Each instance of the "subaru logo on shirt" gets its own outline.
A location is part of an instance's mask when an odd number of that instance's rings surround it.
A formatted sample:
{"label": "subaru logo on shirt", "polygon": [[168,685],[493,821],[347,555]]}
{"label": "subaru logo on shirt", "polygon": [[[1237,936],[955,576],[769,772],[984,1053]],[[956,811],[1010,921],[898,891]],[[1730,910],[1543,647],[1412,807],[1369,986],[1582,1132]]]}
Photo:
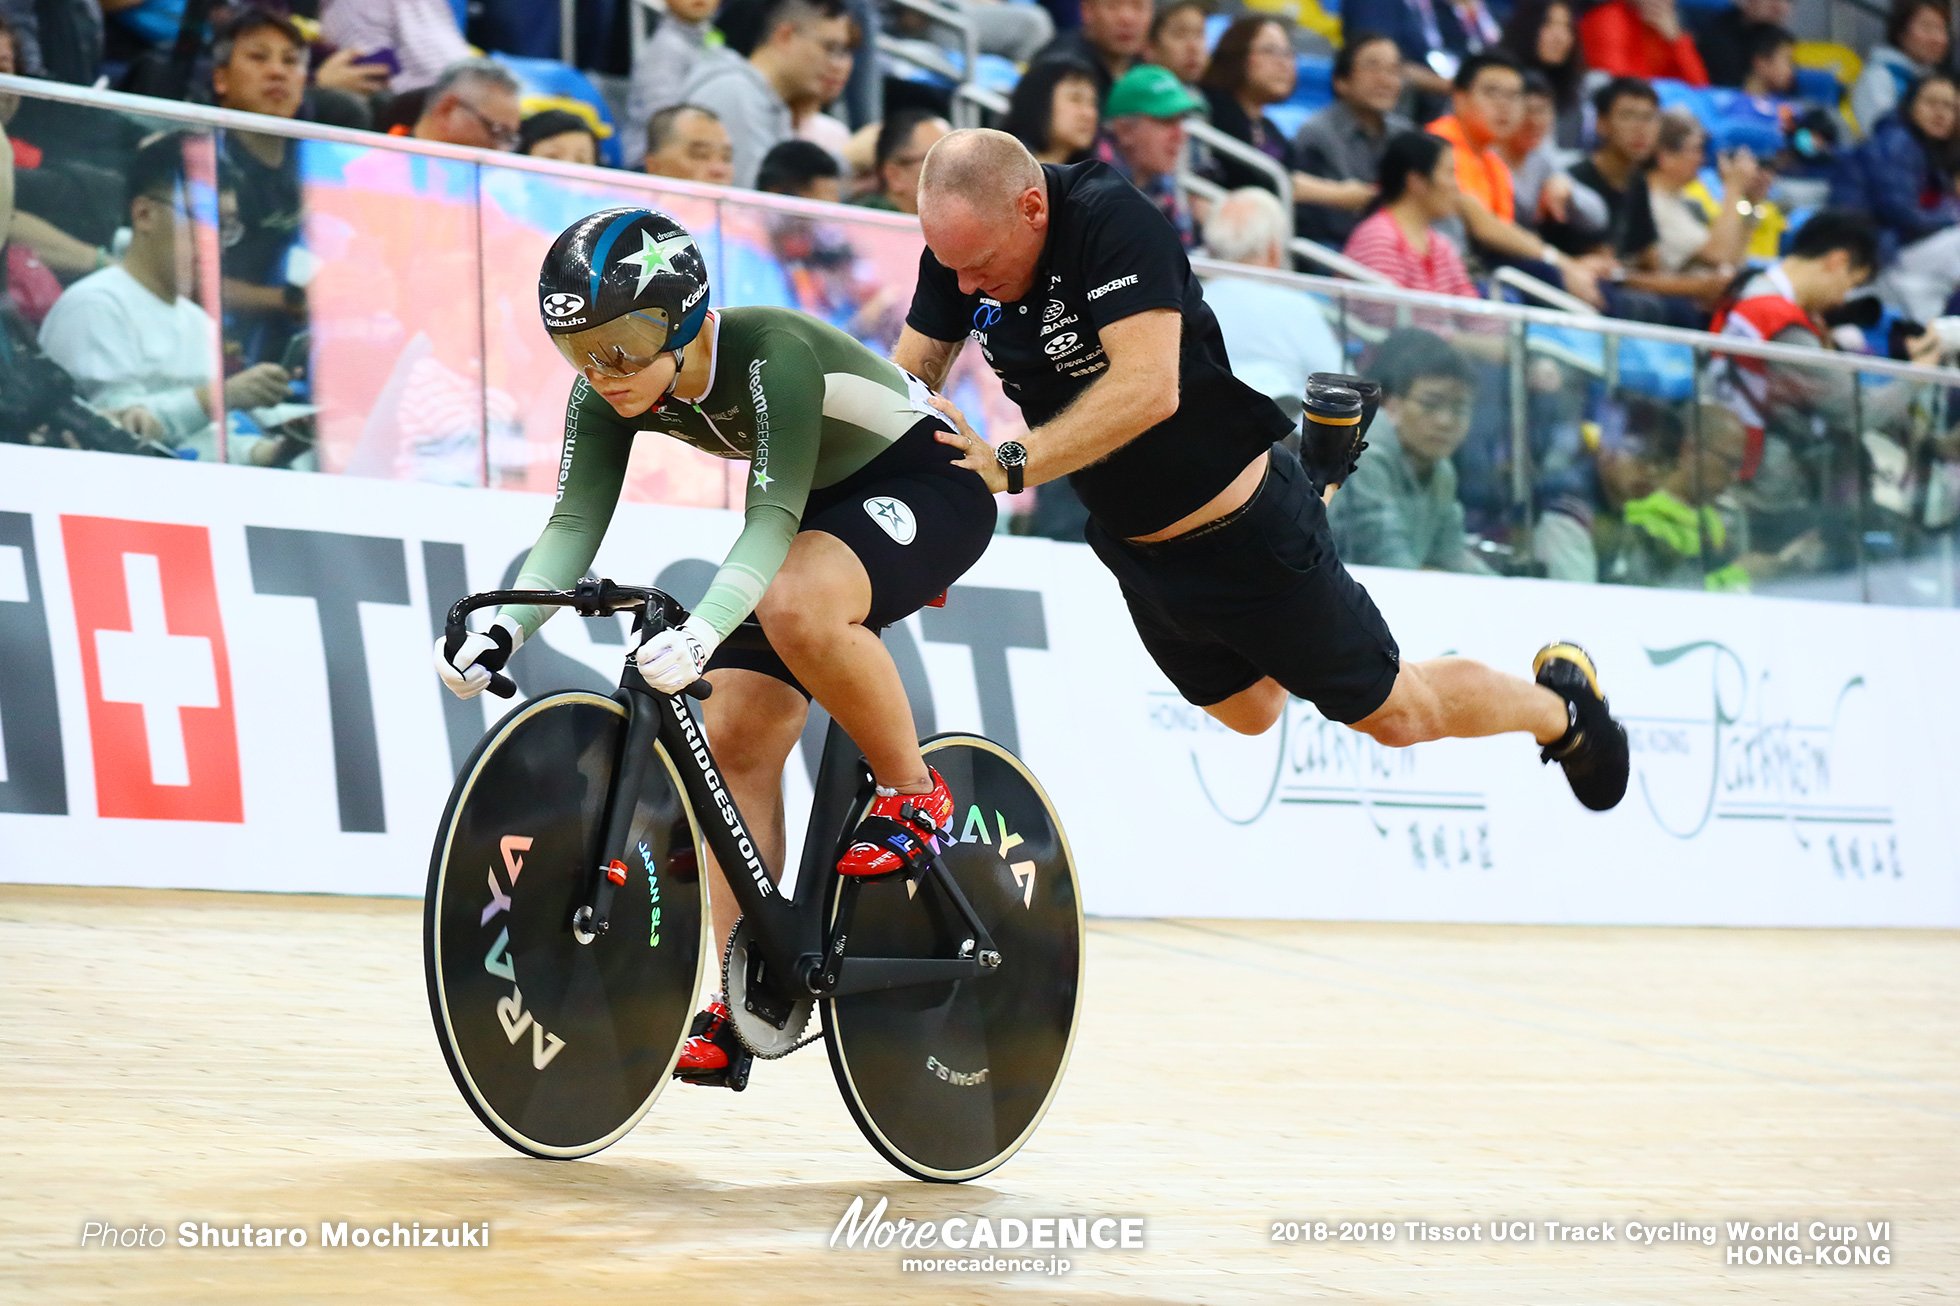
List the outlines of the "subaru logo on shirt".
{"label": "subaru logo on shirt", "polygon": [[1078,334],[1072,331],[1066,331],[1049,340],[1043,347],[1045,353],[1051,357],[1057,357],[1075,346],[1079,338]]}
{"label": "subaru logo on shirt", "polygon": [[1043,318],[1044,325],[1056,322],[1065,312],[1065,305],[1060,300],[1051,300],[1044,311]]}
{"label": "subaru logo on shirt", "polygon": [[973,316],[974,328],[981,330],[987,330],[998,324],[1002,310],[1001,305],[996,301],[989,299],[982,299]]}

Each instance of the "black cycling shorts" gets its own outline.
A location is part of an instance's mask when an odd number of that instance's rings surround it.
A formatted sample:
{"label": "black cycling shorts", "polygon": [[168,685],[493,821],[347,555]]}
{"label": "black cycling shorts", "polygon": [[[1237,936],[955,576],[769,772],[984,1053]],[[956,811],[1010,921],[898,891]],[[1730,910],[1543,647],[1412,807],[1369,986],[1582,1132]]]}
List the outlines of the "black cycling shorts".
{"label": "black cycling shorts", "polygon": [[[873,600],[863,625],[876,631],[905,618],[945,593],[984,554],[995,530],[997,510],[993,495],[977,472],[954,466],[960,451],[935,439],[935,432],[951,429],[941,418],[923,419],[870,462],[838,484],[812,490],[800,521],[800,531],[821,531],[840,539],[861,561],[870,580]],[[739,668],[773,676],[810,697],[754,623],[746,622],[719,647],[705,669]]]}
{"label": "black cycling shorts", "polygon": [[1162,543],[1135,544],[1110,536],[1091,519],[1085,536],[1118,580],[1138,633],[1155,662],[1188,701],[1201,707],[1220,703],[1269,676],[1294,695],[1312,702],[1328,719],[1350,724],[1371,714],[1387,700],[1399,668],[1399,648],[1372,600],[1337,557],[1323,506],[1296,454],[1275,446],[1267,474],[1252,500],[1222,519]]}

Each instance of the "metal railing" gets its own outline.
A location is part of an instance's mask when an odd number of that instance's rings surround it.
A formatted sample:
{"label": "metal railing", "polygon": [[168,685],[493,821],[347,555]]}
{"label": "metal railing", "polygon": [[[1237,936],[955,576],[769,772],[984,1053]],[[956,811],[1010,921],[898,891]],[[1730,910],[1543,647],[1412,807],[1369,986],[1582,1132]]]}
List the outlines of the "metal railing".
{"label": "metal railing", "polygon": [[[1289,242],[1290,252],[1346,278],[1367,284],[1392,287],[1396,284],[1385,275],[1337,251],[1304,237],[1292,237]],[[1188,157],[1181,160],[1177,183],[1188,197],[1196,197],[1214,205],[1223,202],[1229,194],[1226,188],[1191,170]]]}
{"label": "metal railing", "polygon": [[1275,194],[1288,206],[1293,202],[1293,185],[1290,170],[1283,164],[1250,145],[1201,120],[1188,118],[1185,124],[1188,135],[1208,148],[1264,173],[1272,180]]}
{"label": "metal railing", "polygon": [[876,47],[881,55],[927,69],[953,82],[954,126],[978,126],[978,117],[967,107],[980,102],[962,91],[982,89],[973,85],[979,60],[978,34],[975,24],[962,12],[931,0],[890,0],[894,5],[921,15],[934,24],[954,30],[958,35],[962,60],[959,65],[930,47],[931,43],[922,39],[896,38],[880,33]]}
{"label": "metal railing", "polygon": [[[1579,420],[1609,420],[1595,404],[1626,416],[1636,401],[1662,403],[1694,413],[1732,376],[1728,359],[1759,359],[1825,379],[1834,374],[1864,416],[1832,417],[1831,440],[1812,442],[1826,449],[1823,484],[1853,488],[1864,497],[1825,505],[1818,518],[1844,561],[1807,591],[1792,580],[1781,592],[1817,597],[1866,598],[1902,593],[1905,564],[1921,565],[1929,547],[1955,553],[1960,540],[1950,528],[1952,494],[1945,483],[1912,482],[1903,493],[1921,495],[1925,521],[1897,526],[1901,489],[1888,483],[1880,500],[1869,488],[1878,461],[1863,454],[1890,431],[1905,432],[1893,462],[1926,455],[1929,432],[1947,432],[1946,395],[1960,388],[1960,371],[1611,319],[1536,303],[1516,304],[1412,291],[1381,284],[1378,275],[1310,242],[1293,248],[1333,275],[1311,275],[1192,260],[1200,274],[1255,278],[1304,292],[1303,305],[1325,318],[1340,353],[1330,363],[1351,367],[1401,319],[1453,336],[1480,371],[1477,392],[1496,403],[1504,429],[1484,426],[1481,449],[1503,453],[1501,467],[1486,463],[1483,530],[1511,543],[1492,546],[1507,568],[1532,566],[1535,531],[1551,499],[1540,500],[1566,465],[1561,430],[1577,434]],[[543,393],[532,380],[526,389],[507,389],[529,364],[502,345],[493,376],[485,328],[490,314],[519,311],[535,285],[505,260],[492,266],[484,240],[491,203],[506,205],[499,221],[508,250],[510,200],[552,196],[545,209],[573,214],[609,203],[648,203],[686,214],[714,265],[727,270],[725,259],[745,260],[751,271],[779,257],[768,247],[780,213],[818,218],[880,271],[883,288],[903,300],[920,241],[915,218],[603,169],[1,76],[0,91],[130,116],[147,131],[175,123],[207,133],[197,147],[211,158],[211,129],[332,143],[338,151],[320,156],[326,181],[317,183],[305,168],[309,213],[316,184],[323,184],[321,239],[344,236],[349,219],[377,224],[365,234],[420,221],[429,204],[476,209],[459,221],[464,242],[476,230],[478,271],[451,278],[436,289],[444,324],[460,333],[450,376],[469,391],[461,406],[479,413],[468,451],[449,443],[409,449],[373,387],[355,379],[347,342],[370,330],[363,313],[383,313],[350,289],[368,267],[345,253],[327,255],[335,270],[328,281],[315,280],[310,299],[327,283],[329,296],[314,300],[316,400],[336,425],[332,468],[450,483],[536,488],[552,463],[538,437],[492,426],[492,390],[508,411],[512,396]],[[215,194],[197,198],[199,253],[216,257]],[[795,303],[768,297],[768,286],[750,275],[750,293],[718,283],[718,303]],[[379,278],[415,279],[415,264],[375,264]],[[452,161],[447,168],[403,169],[389,157]],[[524,420],[526,433],[555,429],[553,419],[531,412]],[[1950,597],[1954,586],[1914,575],[1910,583]],[[1897,398],[1914,404],[1910,429],[1896,424]],[[1607,372],[1617,350],[1631,377],[1622,385]],[[1916,383],[1910,394],[1884,395],[1887,380]],[[1216,199],[1222,192],[1187,176],[1193,193]],[[414,361],[406,350],[380,358],[401,370]],[[1001,421],[1014,420],[996,387],[991,393]],[[467,479],[448,479],[464,455],[472,462]],[[976,365],[968,382],[993,386],[993,377]],[[739,487],[728,494],[702,506],[726,506],[739,500]],[[405,320],[423,321],[429,309],[402,309]],[[320,341],[336,341],[333,371]],[[1671,346],[1674,351],[1634,350],[1634,344]],[[1784,415],[1805,418],[1807,401]],[[1548,550],[1559,547],[1557,536],[1545,535]],[[578,209],[575,197],[588,195],[588,209]],[[369,427],[388,439],[369,439]]]}

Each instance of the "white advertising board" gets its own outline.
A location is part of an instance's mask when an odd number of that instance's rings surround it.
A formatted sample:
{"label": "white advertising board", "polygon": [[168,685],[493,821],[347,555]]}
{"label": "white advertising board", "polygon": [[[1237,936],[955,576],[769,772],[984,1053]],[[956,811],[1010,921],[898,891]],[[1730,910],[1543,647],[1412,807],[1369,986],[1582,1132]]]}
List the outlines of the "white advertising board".
{"label": "white advertising board", "polygon": [[[1295,702],[1281,727],[1255,739],[1230,734],[1175,696],[1138,645],[1113,582],[1084,546],[1002,537],[950,597],[888,633],[923,730],[980,729],[1020,752],[1048,786],[1069,828],[1090,911],[1103,914],[1461,921],[1960,926],[1960,689],[1944,669],[1960,663],[1960,614],[1362,569],[1408,660],[1459,653],[1523,672],[1534,649],[1553,636],[1587,643],[1633,740],[1634,785],[1615,813],[1588,814],[1522,736],[1384,749]],[[429,647],[451,600],[505,583],[550,509],[543,497],[0,446],[0,879],[23,882],[420,895],[432,836],[455,768],[504,701],[454,702],[433,677]],[[740,525],[733,513],[625,505],[594,569],[615,579],[696,593]],[[624,651],[624,623],[559,616],[513,663],[526,691],[615,684]],[[810,788],[802,761],[786,779],[793,824]]]}

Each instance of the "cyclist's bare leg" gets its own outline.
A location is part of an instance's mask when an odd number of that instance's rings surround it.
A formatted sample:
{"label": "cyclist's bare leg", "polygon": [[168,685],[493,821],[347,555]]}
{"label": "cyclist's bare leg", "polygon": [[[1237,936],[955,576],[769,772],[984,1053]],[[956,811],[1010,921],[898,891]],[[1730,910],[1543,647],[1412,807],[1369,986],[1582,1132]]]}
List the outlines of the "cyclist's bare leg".
{"label": "cyclist's bare leg", "polygon": [[[1436,739],[1481,737],[1512,732],[1528,732],[1540,745],[1558,740],[1570,725],[1564,700],[1549,689],[1467,658],[1448,657],[1402,664],[1388,699],[1374,712],[1351,726],[1390,747],[1403,747]],[[1289,697],[1281,686],[1269,678],[1205,710],[1232,730],[1247,734],[1260,734],[1277,721]]]}
{"label": "cyclist's bare leg", "polygon": [[[779,882],[786,860],[785,816],[782,789],[783,769],[802,732],[808,704],[797,690],[775,677],[739,668],[725,668],[708,674],[715,693],[702,704],[703,721],[717,765],[773,880]],[[711,851],[708,884],[714,936],[718,945],[725,944],[741,911]]]}
{"label": "cyclist's bare leg", "polygon": [[788,556],[756,611],[770,643],[788,667],[860,747],[879,785],[905,792],[927,792],[931,787],[928,769],[921,754],[906,692],[890,655],[877,635],[863,626],[872,598],[870,580],[860,560],[841,540],[821,531],[803,531],[796,536]]}

